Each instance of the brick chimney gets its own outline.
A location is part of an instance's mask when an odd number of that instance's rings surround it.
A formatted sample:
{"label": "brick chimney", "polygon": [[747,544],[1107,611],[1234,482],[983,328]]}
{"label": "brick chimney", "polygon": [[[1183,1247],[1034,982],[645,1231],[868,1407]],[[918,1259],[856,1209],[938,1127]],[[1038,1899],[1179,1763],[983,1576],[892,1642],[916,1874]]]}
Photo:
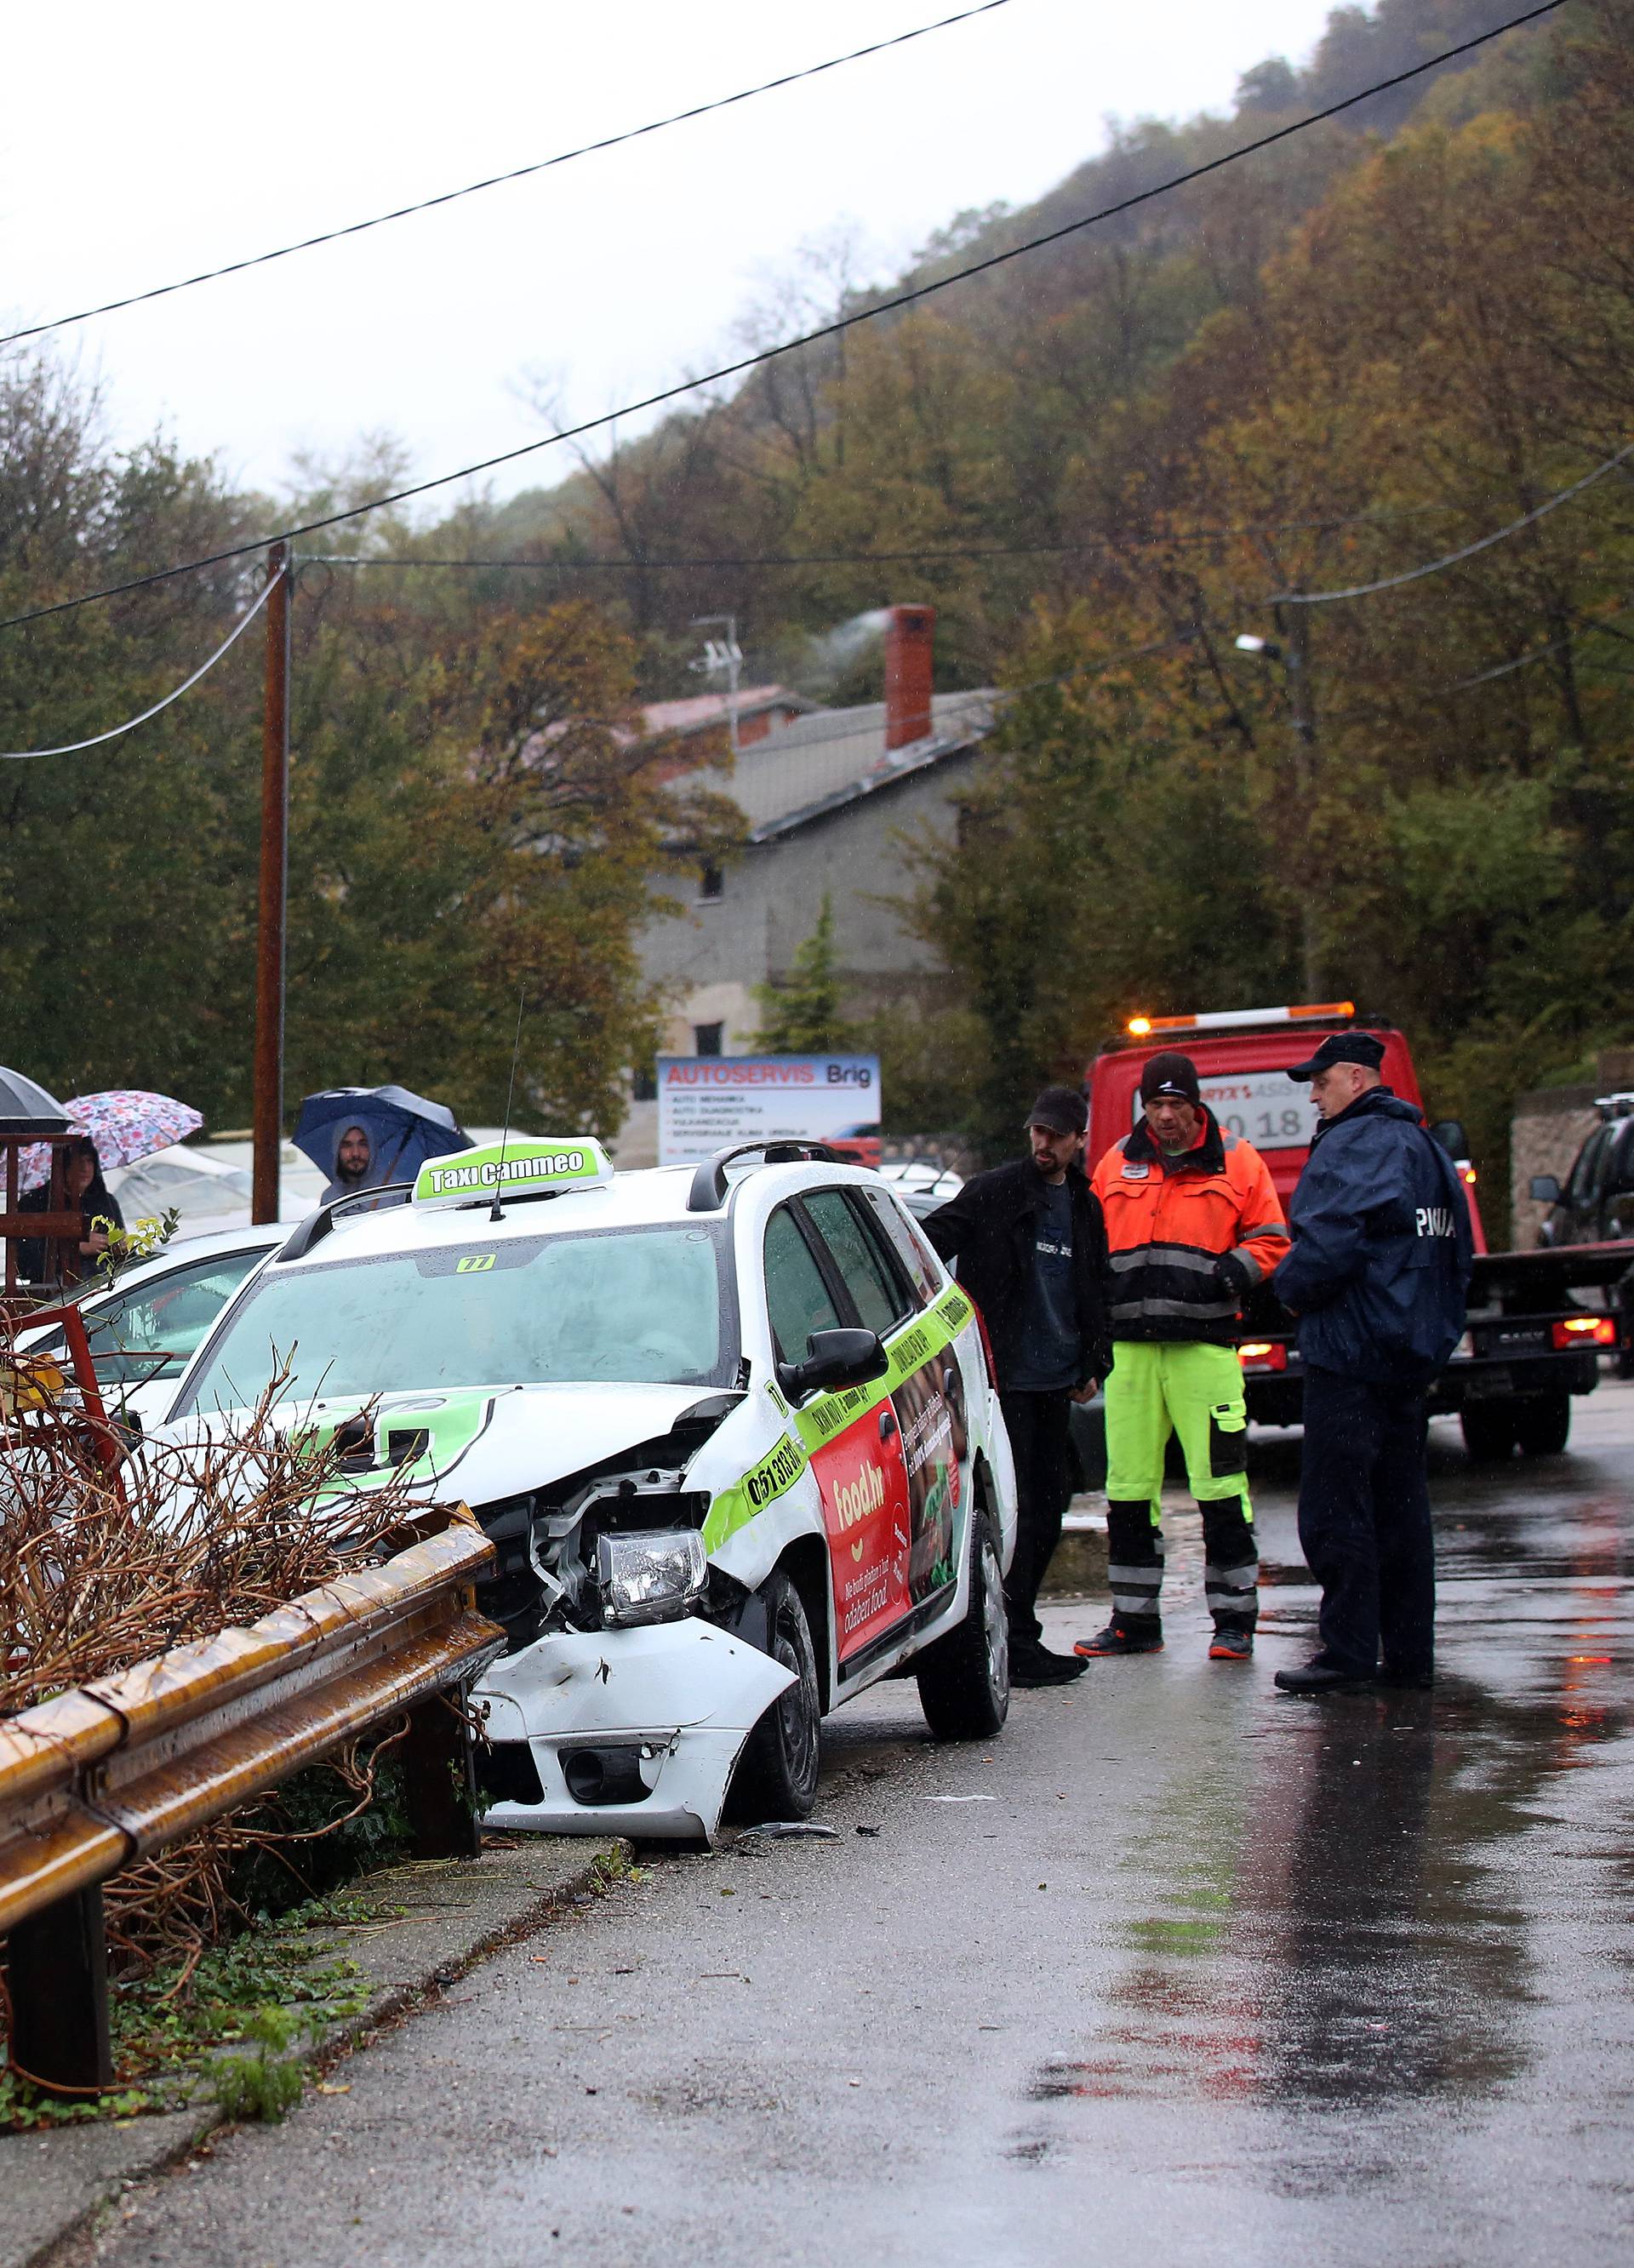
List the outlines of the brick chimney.
{"label": "brick chimney", "polygon": [[899,605],[889,608],[885,643],[886,751],[889,752],[929,736],[931,729],[932,654],[935,609],[928,605]]}

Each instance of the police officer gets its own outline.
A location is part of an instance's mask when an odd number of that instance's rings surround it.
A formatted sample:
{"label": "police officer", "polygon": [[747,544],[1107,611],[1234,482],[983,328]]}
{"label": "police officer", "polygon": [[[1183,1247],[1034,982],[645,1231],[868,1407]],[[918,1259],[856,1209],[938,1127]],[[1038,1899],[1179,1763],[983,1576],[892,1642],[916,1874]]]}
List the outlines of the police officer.
{"label": "police officer", "polygon": [[1293,1247],[1272,1276],[1272,1290],[1297,1317],[1304,1377],[1304,1443],[1299,1513],[1300,1547],[1321,1589],[1319,1652],[1302,1668],[1277,1671],[1274,1683],[1287,1692],[1313,1695],[1373,1683],[1429,1685],[1433,1673],[1433,1545],[1425,1470],[1427,1388],[1461,1337],[1474,1247],[1467,1199],[1454,1163],[1424,1129],[1420,1113],[1381,1083],[1382,1042],[1365,1032],[1331,1034],[1289,1078],[1309,1082],[1320,1122],[1289,1211]]}
{"label": "police officer", "polygon": [[1041,1093],[1025,1123],[1030,1154],[975,1176],[923,1223],[928,1238],[943,1258],[957,1260],[959,1278],[982,1314],[993,1353],[1002,1410],[1014,1457],[1018,1506],[1018,1535],[1005,1587],[1012,1684],[1035,1687],[1067,1683],[1084,1672],[1084,1661],[1045,1650],[1035,1599],[1060,1536],[1070,1493],[1070,1403],[1092,1399],[1110,1358],[1104,1292],[1107,1247],[1102,1213],[1080,1167],[1087,1116],[1081,1093],[1053,1086]]}

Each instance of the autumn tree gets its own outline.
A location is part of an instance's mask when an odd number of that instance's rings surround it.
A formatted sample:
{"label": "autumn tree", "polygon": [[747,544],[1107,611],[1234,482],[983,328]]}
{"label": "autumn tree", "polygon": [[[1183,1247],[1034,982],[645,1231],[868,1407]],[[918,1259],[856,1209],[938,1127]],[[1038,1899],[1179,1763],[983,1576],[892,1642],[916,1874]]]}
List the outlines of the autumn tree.
{"label": "autumn tree", "polygon": [[825,893],[815,929],[797,948],[785,977],[754,988],[763,1019],[754,1043],[762,1053],[778,1055],[843,1053],[856,1046],[856,1035],[843,1014],[843,984],[835,947],[832,896]]}

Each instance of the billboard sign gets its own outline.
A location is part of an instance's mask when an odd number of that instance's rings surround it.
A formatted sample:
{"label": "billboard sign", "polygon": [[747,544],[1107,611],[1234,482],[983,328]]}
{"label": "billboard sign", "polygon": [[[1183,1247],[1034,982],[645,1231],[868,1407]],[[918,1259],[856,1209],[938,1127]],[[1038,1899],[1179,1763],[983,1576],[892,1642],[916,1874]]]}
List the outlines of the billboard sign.
{"label": "billboard sign", "polygon": [[876,1056],[813,1056],[809,1057],[661,1057],[658,1059],[659,1160],[662,1165],[696,1163],[732,1145],[800,1138],[825,1143],[863,1163],[878,1162],[881,1080]]}

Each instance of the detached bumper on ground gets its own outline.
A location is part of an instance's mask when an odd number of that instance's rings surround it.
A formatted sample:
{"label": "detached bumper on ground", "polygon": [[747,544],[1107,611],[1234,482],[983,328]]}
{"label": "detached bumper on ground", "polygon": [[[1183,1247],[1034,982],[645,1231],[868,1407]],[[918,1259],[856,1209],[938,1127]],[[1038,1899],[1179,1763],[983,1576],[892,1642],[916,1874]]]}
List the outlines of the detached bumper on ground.
{"label": "detached bumper on ground", "polygon": [[472,1695],[491,1745],[482,1772],[489,1797],[486,1822],[497,1829],[706,1840],[716,1832],[732,1774],[750,1730],[795,1678],[784,1666],[711,1624],[688,1618],[648,1627],[550,1636],[493,1664]]}

